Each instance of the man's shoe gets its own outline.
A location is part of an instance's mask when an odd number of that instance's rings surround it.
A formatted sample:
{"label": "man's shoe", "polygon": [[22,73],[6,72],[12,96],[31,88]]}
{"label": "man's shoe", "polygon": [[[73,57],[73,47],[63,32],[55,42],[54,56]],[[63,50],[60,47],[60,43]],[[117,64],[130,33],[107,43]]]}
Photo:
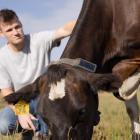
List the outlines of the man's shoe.
{"label": "man's shoe", "polygon": [[21,138],[21,140],[32,140],[33,136],[34,135],[32,131],[25,131],[27,132],[23,132]]}

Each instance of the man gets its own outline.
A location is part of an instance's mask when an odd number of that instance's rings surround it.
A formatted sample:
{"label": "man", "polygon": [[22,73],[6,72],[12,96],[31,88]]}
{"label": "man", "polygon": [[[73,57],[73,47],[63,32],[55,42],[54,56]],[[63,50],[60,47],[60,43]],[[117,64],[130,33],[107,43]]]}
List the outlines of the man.
{"label": "man", "polygon": [[[7,44],[1,48],[0,53],[0,84],[1,94],[3,97],[16,91],[26,85],[33,82],[34,80],[46,71],[46,68],[50,60],[50,53],[53,47],[57,45],[60,40],[70,35],[75,24],[75,21],[70,22],[58,29],[54,31],[46,31],[33,34],[24,35],[23,29],[22,28],[22,24],[15,12],[11,10],[7,9],[2,9],[0,12],[0,35],[7,39]],[[37,100],[33,100],[29,105],[30,109],[30,112],[15,114],[15,105],[9,105],[0,112],[0,133],[5,134],[14,132],[17,128],[18,123],[23,129],[36,131],[36,125],[32,123],[35,122],[40,126],[39,133],[46,134],[47,127],[40,117],[36,118],[33,114],[35,114],[35,107]],[[23,134],[23,139],[27,139],[25,137]]]}

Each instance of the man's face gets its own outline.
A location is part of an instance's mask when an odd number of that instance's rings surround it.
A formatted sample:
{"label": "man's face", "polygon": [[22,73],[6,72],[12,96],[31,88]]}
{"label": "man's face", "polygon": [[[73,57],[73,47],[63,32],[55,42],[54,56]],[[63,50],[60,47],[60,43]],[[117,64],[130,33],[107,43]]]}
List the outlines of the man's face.
{"label": "man's face", "polygon": [[21,22],[16,18],[14,18],[11,22],[7,23],[3,22],[0,22],[0,30],[2,35],[7,39],[8,43],[13,45],[17,45],[22,43],[24,39],[24,35]]}

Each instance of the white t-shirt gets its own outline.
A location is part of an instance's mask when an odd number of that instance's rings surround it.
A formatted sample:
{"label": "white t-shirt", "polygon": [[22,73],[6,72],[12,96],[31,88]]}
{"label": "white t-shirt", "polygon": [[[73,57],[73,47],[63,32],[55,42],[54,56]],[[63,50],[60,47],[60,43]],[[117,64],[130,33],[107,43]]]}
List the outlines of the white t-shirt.
{"label": "white t-shirt", "polygon": [[28,84],[32,83],[33,81],[43,73],[45,72],[48,64],[50,60],[50,53],[53,46],[54,36],[54,31],[43,31],[45,32],[41,32],[29,35],[25,35],[25,45],[22,51],[18,52],[13,52],[9,47],[5,46],[0,49],[0,89],[6,88],[13,87],[15,91],[16,91],[21,88]]}

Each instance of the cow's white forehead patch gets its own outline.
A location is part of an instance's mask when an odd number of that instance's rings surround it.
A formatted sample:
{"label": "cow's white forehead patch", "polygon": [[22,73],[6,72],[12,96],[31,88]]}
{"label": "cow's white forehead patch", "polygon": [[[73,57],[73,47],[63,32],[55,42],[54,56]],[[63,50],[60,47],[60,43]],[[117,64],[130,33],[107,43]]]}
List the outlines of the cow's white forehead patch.
{"label": "cow's white forehead patch", "polygon": [[60,99],[58,98],[63,98],[65,95],[65,79],[63,79],[59,82],[56,83],[58,84],[51,84],[51,86],[49,94],[49,99],[51,100]]}

